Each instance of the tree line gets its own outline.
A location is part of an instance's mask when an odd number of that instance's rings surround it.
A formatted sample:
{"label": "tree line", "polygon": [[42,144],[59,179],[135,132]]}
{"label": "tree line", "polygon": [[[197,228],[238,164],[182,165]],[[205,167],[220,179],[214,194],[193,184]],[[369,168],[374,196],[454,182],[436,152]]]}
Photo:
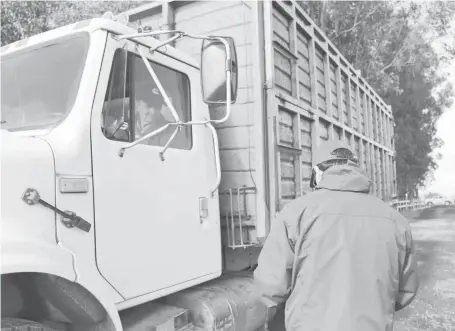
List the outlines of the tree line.
{"label": "tree line", "polygon": [[444,142],[436,136],[436,123],[445,109],[450,108],[453,102],[454,90],[448,79],[447,68],[455,58],[455,2],[451,1],[422,2],[418,1],[299,1],[300,4],[320,28],[324,31],[334,44],[355,68],[361,70],[362,75],[386,102],[391,105],[396,124],[395,132],[397,171],[399,195],[404,197],[406,193],[414,196],[418,188],[430,182],[439,157],[437,150]]}
{"label": "tree line", "polygon": [[[301,6],[327,35],[348,61],[354,65],[384,100],[392,106],[396,124],[395,131],[397,171],[399,195],[413,194],[419,186],[426,184],[432,179],[432,173],[437,167],[437,149],[444,143],[436,136],[436,123],[445,109],[449,108],[453,102],[454,91],[448,79],[447,67],[455,58],[455,27],[451,25],[455,19],[455,1],[422,2],[418,1],[326,1],[298,1]],[[108,11],[119,13],[146,3],[135,1],[1,1],[1,44],[4,45],[51,29],[78,21],[99,16]]]}

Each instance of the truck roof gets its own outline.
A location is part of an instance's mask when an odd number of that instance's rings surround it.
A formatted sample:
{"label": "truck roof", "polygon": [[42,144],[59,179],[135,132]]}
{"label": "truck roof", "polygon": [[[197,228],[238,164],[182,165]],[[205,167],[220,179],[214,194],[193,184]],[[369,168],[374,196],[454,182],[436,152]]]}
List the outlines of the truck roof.
{"label": "truck roof", "polygon": [[[13,53],[56,38],[76,33],[82,31],[93,32],[97,30],[104,30],[117,35],[128,35],[138,33],[135,29],[119,22],[105,18],[95,18],[82,21],[65,26],[45,32],[15,42],[4,46],[0,48],[0,52],[1,56]],[[174,58],[191,66],[199,69],[198,63],[190,56],[180,51],[169,45],[166,45],[166,51],[164,52],[157,50],[157,51]],[[144,37],[135,39],[150,47],[154,47],[160,43],[160,41],[152,37]]]}

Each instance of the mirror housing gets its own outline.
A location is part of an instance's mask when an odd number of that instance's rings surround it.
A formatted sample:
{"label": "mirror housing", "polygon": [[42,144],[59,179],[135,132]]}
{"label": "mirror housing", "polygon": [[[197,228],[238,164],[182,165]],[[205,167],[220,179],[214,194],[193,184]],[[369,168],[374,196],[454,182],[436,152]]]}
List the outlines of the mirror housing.
{"label": "mirror housing", "polygon": [[219,37],[224,39],[229,43],[230,49],[230,55],[231,59],[230,63],[227,62],[226,49],[225,44],[218,40],[204,39],[202,43],[201,56],[201,80],[203,99],[206,104],[223,104],[227,103],[227,83],[227,72],[230,68],[231,74],[230,86],[231,88],[231,104],[235,103],[236,101],[238,85],[238,73],[237,56],[234,39],[230,37]]}

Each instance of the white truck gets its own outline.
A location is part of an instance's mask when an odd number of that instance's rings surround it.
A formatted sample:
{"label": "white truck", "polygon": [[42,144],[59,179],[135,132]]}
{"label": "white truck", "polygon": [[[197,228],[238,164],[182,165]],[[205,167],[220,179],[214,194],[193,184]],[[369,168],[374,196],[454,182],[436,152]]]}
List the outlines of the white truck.
{"label": "white truck", "polygon": [[374,182],[373,193],[386,200],[396,188],[392,112],[295,2],[168,2],[152,3],[115,17],[111,14],[53,30],[1,47],[2,157],[1,161],[2,283],[2,330],[205,330],[250,331],[266,328],[270,316],[257,298],[251,271],[277,212],[290,200],[309,191],[313,151],[323,139],[344,139],[352,145]]}

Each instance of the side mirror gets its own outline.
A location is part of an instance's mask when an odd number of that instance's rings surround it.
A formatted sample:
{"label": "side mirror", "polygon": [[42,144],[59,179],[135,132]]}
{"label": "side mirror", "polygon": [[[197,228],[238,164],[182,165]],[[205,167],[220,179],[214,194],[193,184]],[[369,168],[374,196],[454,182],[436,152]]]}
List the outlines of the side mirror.
{"label": "side mirror", "polygon": [[[230,103],[235,103],[236,101],[238,84],[238,74],[237,57],[234,39],[230,37],[221,37],[229,43],[231,60],[230,65],[226,60],[226,47],[220,40],[210,40],[204,39],[202,43],[201,58],[201,79],[203,99],[206,104],[224,104],[228,102],[227,97],[227,90],[228,84],[230,84],[231,92],[231,96]],[[230,66],[231,76],[230,82],[227,82],[227,65]]]}

